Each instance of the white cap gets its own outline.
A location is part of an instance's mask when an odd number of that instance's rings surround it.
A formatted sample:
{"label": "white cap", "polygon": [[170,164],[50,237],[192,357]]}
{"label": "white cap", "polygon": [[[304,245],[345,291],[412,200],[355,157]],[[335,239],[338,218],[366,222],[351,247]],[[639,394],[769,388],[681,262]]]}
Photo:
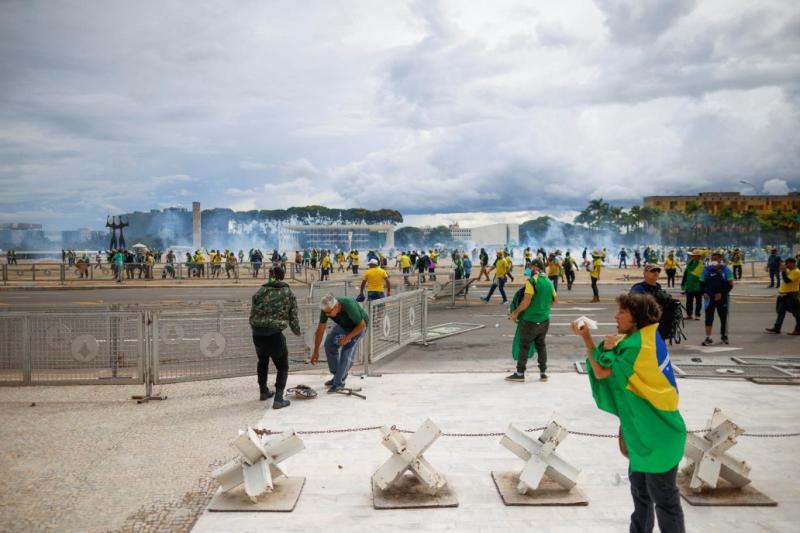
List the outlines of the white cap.
{"label": "white cap", "polygon": [[373,258],[374,259],[370,259],[368,263],[370,265],[379,265],[378,260]]}

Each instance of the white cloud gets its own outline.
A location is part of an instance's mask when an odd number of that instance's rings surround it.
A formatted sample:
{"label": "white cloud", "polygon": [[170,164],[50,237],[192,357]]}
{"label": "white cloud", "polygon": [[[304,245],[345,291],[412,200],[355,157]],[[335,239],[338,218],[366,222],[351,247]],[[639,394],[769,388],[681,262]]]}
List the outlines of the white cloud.
{"label": "white cloud", "polygon": [[762,187],[765,194],[774,195],[786,195],[791,190],[788,185],[786,181],[778,179],[772,179],[764,182]]}

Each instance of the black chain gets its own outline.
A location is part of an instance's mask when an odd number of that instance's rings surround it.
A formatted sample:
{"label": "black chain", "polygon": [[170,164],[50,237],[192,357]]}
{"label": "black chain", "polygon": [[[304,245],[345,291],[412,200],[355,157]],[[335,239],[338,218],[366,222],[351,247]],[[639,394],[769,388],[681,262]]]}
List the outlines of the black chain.
{"label": "black chain", "polygon": [[[368,426],[366,427],[346,428],[319,430],[308,430],[298,431],[295,433],[303,435],[334,434],[361,432],[378,430],[384,426]],[[459,432],[455,433],[442,433],[442,437],[502,437],[506,433],[498,432]],[[800,432],[784,433],[746,433],[739,436],[758,438],[783,438],[800,437]],[[567,430],[569,434],[580,436],[599,438],[617,438],[619,434],[613,433],[598,433]],[[257,428],[253,431],[260,436],[280,434],[282,431],[275,431],[265,428]],[[393,424],[389,429],[410,435],[416,431],[398,428]],[[525,429],[524,432],[528,433],[545,430],[547,426],[542,426]],[[693,430],[688,430],[687,433],[706,433],[712,431],[709,429],[697,429]]]}

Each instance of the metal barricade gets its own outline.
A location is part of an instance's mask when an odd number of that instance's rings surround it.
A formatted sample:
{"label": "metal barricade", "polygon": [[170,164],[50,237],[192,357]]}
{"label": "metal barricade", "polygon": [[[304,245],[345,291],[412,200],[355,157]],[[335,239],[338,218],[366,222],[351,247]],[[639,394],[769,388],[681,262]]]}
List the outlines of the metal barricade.
{"label": "metal barricade", "polygon": [[329,292],[331,292],[338,296],[353,296],[355,293],[353,286],[352,280],[346,280],[318,281],[314,281],[311,285],[307,299],[307,303],[312,304],[319,304],[323,296]]}
{"label": "metal barricade", "polygon": [[427,312],[427,299],[423,290],[415,290],[376,300],[370,301],[368,306],[370,319],[367,357],[365,363],[365,371],[368,372],[368,364],[373,363],[389,355],[398,349],[411,343],[425,339]]}
{"label": "metal barricade", "polygon": [[0,315],[0,329],[4,336],[0,344],[0,366],[4,383],[44,385],[93,384],[132,384],[143,383],[144,327],[141,313],[132,312],[106,311],[102,312],[42,313],[8,313]]}

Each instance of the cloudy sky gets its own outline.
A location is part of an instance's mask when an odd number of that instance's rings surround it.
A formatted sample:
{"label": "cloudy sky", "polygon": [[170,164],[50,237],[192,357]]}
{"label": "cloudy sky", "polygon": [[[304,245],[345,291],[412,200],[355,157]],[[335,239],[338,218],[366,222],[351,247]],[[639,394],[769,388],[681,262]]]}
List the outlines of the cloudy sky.
{"label": "cloudy sky", "polygon": [[467,220],[466,212],[481,222],[541,213],[570,214],[596,196],[627,206],[647,195],[722,190],[780,193],[800,189],[800,6],[796,0],[593,0],[463,2],[459,1],[173,1],[3,0],[0,9],[0,221],[43,222],[49,229],[102,225],[107,214],[202,202],[205,208],[268,209],[315,203],[335,207],[395,208],[417,221]]}

